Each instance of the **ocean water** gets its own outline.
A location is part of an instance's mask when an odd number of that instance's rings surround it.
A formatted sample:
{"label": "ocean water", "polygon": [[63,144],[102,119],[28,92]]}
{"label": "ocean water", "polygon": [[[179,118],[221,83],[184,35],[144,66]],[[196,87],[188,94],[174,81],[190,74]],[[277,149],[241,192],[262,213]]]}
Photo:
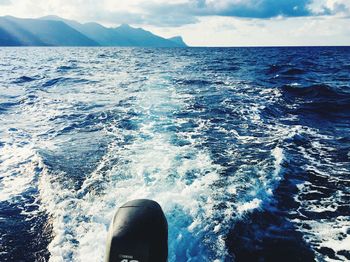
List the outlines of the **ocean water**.
{"label": "ocean water", "polygon": [[0,48],[0,261],[103,261],[108,225],[116,209],[125,202],[137,198],[151,198],[161,203],[169,223],[169,261],[350,261],[350,48],[342,47],[290,48],[195,48],[173,49],[113,48]]}

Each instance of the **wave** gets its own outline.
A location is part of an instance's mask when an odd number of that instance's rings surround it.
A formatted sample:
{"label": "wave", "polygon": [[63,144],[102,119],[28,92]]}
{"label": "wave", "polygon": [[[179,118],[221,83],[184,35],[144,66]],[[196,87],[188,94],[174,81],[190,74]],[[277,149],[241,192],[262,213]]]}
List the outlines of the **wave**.
{"label": "wave", "polygon": [[57,77],[59,78],[54,78],[46,81],[46,82],[41,85],[42,87],[46,88],[58,85],[73,84],[78,84],[89,83],[90,81],[86,79],[79,78],[65,77]]}
{"label": "wave", "polygon": [[293,65],[285,64],[273,64],[268,67],[266,71],[267,74],[271,74],[275,75],[278,74],[287,76],[302,75],[307,73],[304,69],[296,67],[291,66]]}
{"label": "wave", "polygon": [[301,69],[297,68],[293,68],[289,69],[280,73],[283,75],[300,75],[305,74],[305,71]]}
{"label": "wave", "polygon": [[7,111],[12,107],[17,106],[21,103],[19,102],[15,101],[17,102],[8,102],[0,103],[0,112],[3,112]]}
{"label": "wave", "polygon": [[20,84],[30,82],[37,80],[39,79],[36,77],[22,76],[13,81],[13,83],[18,84]]}
{"label": "wave", "polygon": [[66,72],[74,69],[78,69],[79,68],[75,65],[63,65],[58,67],[57,66],[57,71],[60,72]]}
{"label": "wave", "polygon": [[324,84],[317,84],[308,86],[292,85],[286,85],[282,86],[282,90],[288,94],[291,95],[304,98],[315,98],[336,99],[340,99],[344,98],[345,99],[350,98],[350,87],[341,87],[343,88],[334,87]]}
{"label": "wave", "polygon": [[[349,207],[348,203],[349,137],[348,133],[349,93],[346,73],[348,61],[346,53],[331,50],[294,48],[157,50],[102,48],[97,53],[95,49],[64,48],[43,54],[38,50],[0,51],[13,70],[3,69],[4,74],[1,101],[0,135],[0,189],[0,219],[5,222],[0,228],[1,241],[6,247],[6,253],[0,252],[0,260],[32,260],[49,259],[55,261],[103,260],[108,225],[115,210],[127,200],[143,197],[156,199],[162,205],[169,222],[169,261],[222,261],[235,259],[245,261],[261,259],[272,260],[299,258],[322,261],[328,259],[346,260],[349,256],[346,244],[349,240],[347,231]],[[28,69],[25,74],[37,80],[13,84],[13,80],[24,76],[23,68]],[[9,59],[20,55],[21,59]],[[73,69],[64,66],[78,66]]]}
{"label": "wave", "polygon": [[[286,85],[282,87],[284,98],[295,109],[284,109],[303,118],[317,117],[331,120],[335,118],[346,118],[350,116],[350,88],[346,87],[336,88],[324,84],[320,85],[314,85],[303,87],[304,86]],[[311,117],[310,114],[317,114]]]}

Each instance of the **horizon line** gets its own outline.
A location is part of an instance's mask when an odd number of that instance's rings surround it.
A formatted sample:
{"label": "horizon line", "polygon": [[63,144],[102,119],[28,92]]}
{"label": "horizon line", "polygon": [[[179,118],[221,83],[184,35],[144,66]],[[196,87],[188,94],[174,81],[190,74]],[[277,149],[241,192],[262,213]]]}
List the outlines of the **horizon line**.
{"label": "horizon line", "polygon": [[57,46],[40,45],[34,46],[36,45],[26,46],[22,45],[14,46],[16,45],[10,46],[11,45],[5,46],[0,46],[0,48],[6,47],[7,48],[131,48],[154,49],[176,49],[199,48],[289,48],[297,48],[297,47],[301,48],[306,47],[306,48],[329,47],[350,47],[350,43],[349,45],[251,45],[229,46],[197,46],[175,47],[162,47],[144,46],[146,47],[140,46],[102,46],[104,45],[96,46],[66,46],[62,45],[62,46],[57,45]]}

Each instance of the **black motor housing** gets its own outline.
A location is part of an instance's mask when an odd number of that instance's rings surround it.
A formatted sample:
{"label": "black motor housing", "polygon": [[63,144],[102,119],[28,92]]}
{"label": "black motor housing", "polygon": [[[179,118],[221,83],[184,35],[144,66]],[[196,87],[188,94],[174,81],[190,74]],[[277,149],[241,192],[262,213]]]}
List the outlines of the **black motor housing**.
{"label": "black motor housing", "polygon": [[106,262],[163,262],[167,261],[168,253],[168,227],[166,218],[159,204],[155,201],[144,199],[139,199],[128,202],[119,208],[114,217],[108,233],[106,256]]}

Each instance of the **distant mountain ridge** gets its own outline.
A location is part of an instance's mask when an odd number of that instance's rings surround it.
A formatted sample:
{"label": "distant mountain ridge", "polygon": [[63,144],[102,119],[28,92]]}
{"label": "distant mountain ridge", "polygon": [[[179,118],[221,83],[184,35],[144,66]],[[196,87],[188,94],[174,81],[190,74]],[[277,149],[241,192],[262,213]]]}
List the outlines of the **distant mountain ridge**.
{"label": "distant mountain ridge", "polygon": [[180,36],[167,39],[154,34],[141,28],[135,28],[125,24],[115,28],[108,28],[96,23],[88,23],[82,24],[78,22],[61,18],[56,16],[48,16],[37,19],[31,19],[17,18],[10,16],[0,17],[0,46],[119,46],[142,47],[186,47],[187,45]]}

